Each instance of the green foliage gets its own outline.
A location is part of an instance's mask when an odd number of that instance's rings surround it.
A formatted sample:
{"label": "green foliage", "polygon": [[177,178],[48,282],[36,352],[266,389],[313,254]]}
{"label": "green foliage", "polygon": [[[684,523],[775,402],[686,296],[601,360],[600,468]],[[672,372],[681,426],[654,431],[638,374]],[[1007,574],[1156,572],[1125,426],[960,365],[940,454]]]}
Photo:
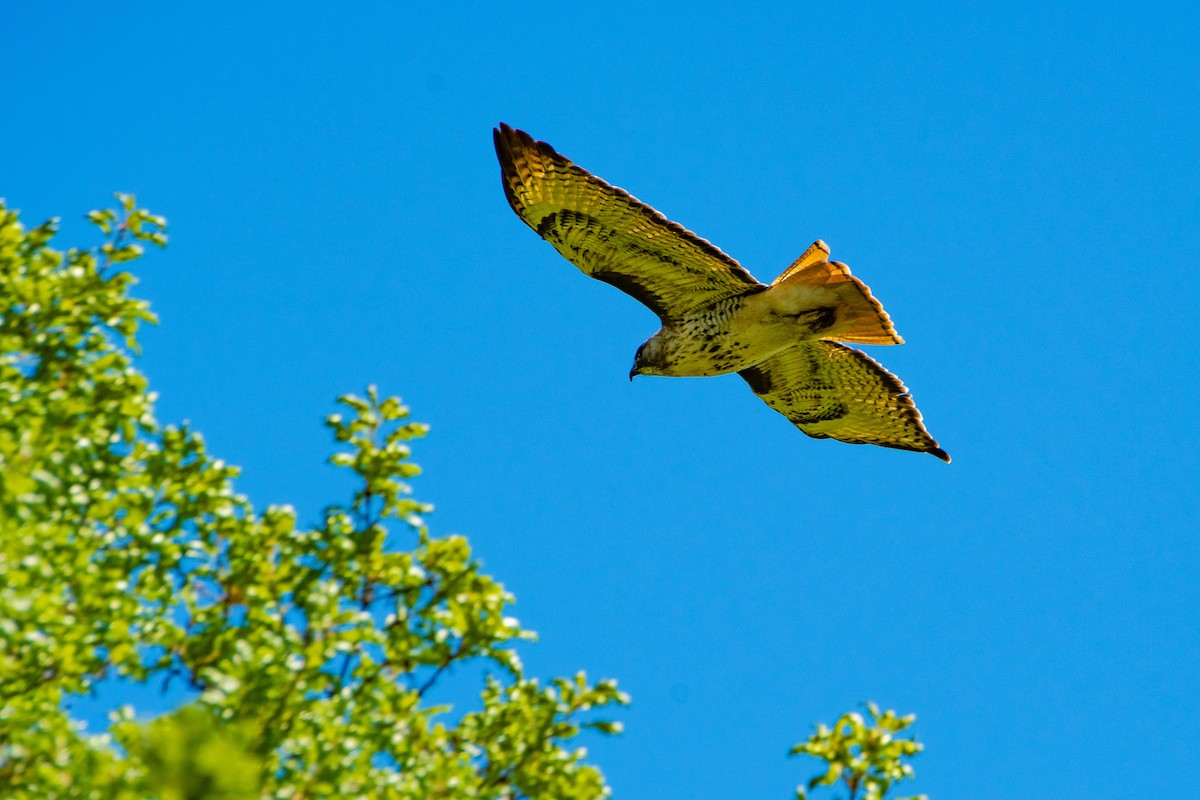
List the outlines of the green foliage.
{"label": "green foliage", "polygon": [[129,721],[118,722],[131,759],[143,765],[143,779],[139,787],[145,796],[159,797],[163,800],[208,800],[215,797],[224,800],[252,800],[259,797],[263,779],[264,762],[256,753],[256,732],[251,725],[222,723],[210,712],[197,706],[186,706],[171,714],[165,715],[146,725],[137,725]]}
{"label": "green foliage", "polygon": [[[796,795],[801,800],[808,798],[808,792],[819,786],[833,786],[839,782],[849,791],[848,800],[883,800],[894,782],[913,777],[912,767],[904,760],[922,751],[924,746],[914,740],[896,737],[899,733],[910,727],[915,720],[915,715],[898,717],[893,710],[881,711],[875,703],[867,703],[867,709],[871,717],[870,726],[858,712],[850,712],[841,716],[831,728],[820,723],[807,741],[795,745],[790,751],[792,755],[804,754],[823,760],[827,765],[825,771],[808,782],[807,788],[799,787]],[[925,800],[925,795],[919,795],[895,800]]]}
{"label": "green foliage", "polygon": [[[389,798],[597,798],[609,793],[601,776],[572,741],[584,728],[616,734],[620,724],[594,717],[597,710],[628,702],[612,681],[589,683],[583,675],[541,683],[525,675],[514,645],[534,638],[507,612],[514,598],[481,569],[464,537],[432,537],[420,516],[431,508],[412,498],[407,481],[421,471],[410,459],[410,443],[427,432],[394,397],[343,397],[344,414],[326,420],[340,448],[330,461],[353,474],[358,488],[345,505],[329,505],[317,526],[299,528],[290,506],[256,509],[231,487],[238,470],[210,456],[199,433],[157,423],[146,380],[131,363],[140,323],[155,321],[147,305],[127,294],[136,280],[122,268],[142,255],[142,243],[166,245],[166,220],[137,208],[133,196],[118,195],[121,208],[88,214],[108,239],[94,250],[52,250],[56,220],[27,231],[0,203],[0,796],[33,798],[370,797]],[[68,711],[69,699],[116,675],[137,682],[182,682],[194,691],[195,703],[150,724],[138,723],[131,708],[114,713],[110,733],[87,737]],[[489,674],[478,707],[454,717],[428,695],[457,666],[470,660]]]}

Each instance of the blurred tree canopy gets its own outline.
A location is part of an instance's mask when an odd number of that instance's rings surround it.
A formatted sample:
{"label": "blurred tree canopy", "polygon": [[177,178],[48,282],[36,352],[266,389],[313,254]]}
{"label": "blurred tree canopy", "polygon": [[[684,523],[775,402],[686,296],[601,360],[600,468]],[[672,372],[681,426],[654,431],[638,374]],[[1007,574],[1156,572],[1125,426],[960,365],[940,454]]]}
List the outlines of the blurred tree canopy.
{"label": "blurred tree canopy", "polygon": [[[405,481],[420,473],[410,459],[410,443],[427,432],[395,397],[343,396],[344,412],[326,420],[338,448],[330,461],[355,475],[357,490],[344,504],[327,506],[318,525],[301,528],[289,506],[257,510],[230,485],[238,470],[207,454],[202,437],[186,428],[160,425],[153,414],[154,396],[131,360],[140,324],[155,321],[146,303],[128,295],[135,278],[124,268],[150,245],[166,245],[166,221],[119,194],[120,208],[88,214],[106,238],[98,248],[52,250],[57,219],[28,230],[0,203],[0,796],[29,798],[307,798],[311,797],[448,798],[603,798],[609,789],[573,739],[584,729],[617,734],[621,726],[595,713],[628,702],[613,681],[589,682],[583,674],[542,682],[526,676],[514,645],[535,637],[507,612],[514,598],[480,568],[465,538],[431,536]],[[127,707],[114,712],[109,733],[88,736],[67,709],[70,699],[115,676],[144,685],[183,681],[195,701],[148,724]],[[429,694],[455,664],[480,664],[487,680],[477,707],[464,712],[433,704]]]}

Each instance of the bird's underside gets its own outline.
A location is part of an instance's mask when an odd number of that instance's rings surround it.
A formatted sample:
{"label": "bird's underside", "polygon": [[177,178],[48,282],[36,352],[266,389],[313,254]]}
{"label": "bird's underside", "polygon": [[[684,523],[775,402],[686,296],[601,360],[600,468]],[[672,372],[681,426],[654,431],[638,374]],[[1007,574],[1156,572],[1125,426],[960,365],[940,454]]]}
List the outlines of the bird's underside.
{"label": "bird's underside", "polygon": [[725,253],[624,192],[582,169],[544,143],[502,123],[493,133],[506,197],[517,215],[587,275],[612,284],[649,307],[660,319],[663,327],[638,349],[631,375],[704,376],[738,372],[758,396],[809,436],[930,453],[948,462],[950,457],[925,430],[920,414],[902,383],[865,353],[839,343],[892,344],[902,343],[881,305],[843,263],[828,261],[829,249],[818,240],[770,285],[763,285]]}

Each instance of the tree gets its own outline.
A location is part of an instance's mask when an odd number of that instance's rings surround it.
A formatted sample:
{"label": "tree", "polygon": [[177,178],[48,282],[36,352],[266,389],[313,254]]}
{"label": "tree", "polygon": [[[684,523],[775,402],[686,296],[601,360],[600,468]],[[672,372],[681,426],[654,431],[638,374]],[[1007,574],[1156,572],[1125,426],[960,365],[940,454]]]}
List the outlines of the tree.
{"label": "tree", "polygon": [[[804,754],[823,760],[827,765],[824,772],[812,778],[805,787],[799,787],[796,793],[798,800],[806,800],[809,791],[819,787],[831,787],[840,783],[848,791],[847,800],[883,800],[894,783],[913,776],[913,769],[905,760],[922,751],[923,745],[911,739],[901,738],[896,735],[912,726],[916,715],[898,716],[893,710],[881,711],[875,703],[867,703],[867,708],[872,724],[868,725],[861,714],[854,712],[843,714],[831,728],[821,723],[809,739],[794,746],[790,751],[792,755]],[[895,800],[926,800],[924,794]]]}
{"label": "tree", "polygon": [[[525,675],[515,645],[535,637],[507,612],[514,598],[481,569],[464,537],[431,535],[406,481],[419,473],[409,447],[427,431],[394,396],[346,396],[327,424],[340,448],[330,461],[355,475],[357,489],[344,505],[330,505],[315,526],[301,527],[287,506],[257,510],[231,487],[238,470],[209,455],[200,434],[156,421],[153,394],[131,360],[141,323],[156,321],[146,303],[128,295],[136,279],[124,268],[149,245],[166,245],[166,221],[118,194],[121,208],[88,214],[107,238],[97,249],[52,250],[57,219],[28,230],[0,203],[0,789],[4,797],[185,798],[217,797],[592,798],[608,795],[602,776],[573,742],[582,729],[617,734],[621,725],[593,715],[628,701],[612,681],[589,682],[583,674],[542,683]],[[133,708],[115,711],[109,734],[86,737],[63,703],[114,676],[142,683],[185,682],[195,701],[149,725],[137,722]],[[465,661],[483,664],[487,675],[478,706],[452,718],[449,707],[433,705],[428,693]]]}

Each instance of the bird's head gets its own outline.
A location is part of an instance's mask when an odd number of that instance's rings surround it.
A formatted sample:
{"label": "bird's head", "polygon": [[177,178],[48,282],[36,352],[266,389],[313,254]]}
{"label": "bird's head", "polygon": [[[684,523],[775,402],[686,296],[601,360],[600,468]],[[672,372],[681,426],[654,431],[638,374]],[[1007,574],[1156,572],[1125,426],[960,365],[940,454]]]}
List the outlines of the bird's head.
{"label": "bird's head", "polygon": [[636,352],[634,362],[629,375],[631,381],[635,375],[661,375],[666,374],[666,350],[660,337],[656,334],[639,346]]}

